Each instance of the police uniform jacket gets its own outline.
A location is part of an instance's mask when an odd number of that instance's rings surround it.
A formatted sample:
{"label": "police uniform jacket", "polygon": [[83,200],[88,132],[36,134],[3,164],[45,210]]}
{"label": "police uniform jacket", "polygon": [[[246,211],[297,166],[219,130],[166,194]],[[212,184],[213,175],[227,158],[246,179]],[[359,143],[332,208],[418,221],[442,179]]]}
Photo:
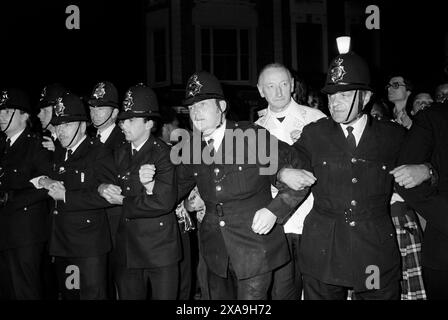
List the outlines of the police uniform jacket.
{"label": "police uniform jacket", "polygon": [[11,147],[7,148],[5,138],[6,137],[2,137],[0,143],[0,194],[3,196],[7,195],[7,201],[0,206],[0,250],[4,250],[26,246],[32,244],[46,241],[48,237],[48,207],[47,202],[48,196],[46,190],[36,190],[30,180],[35,177],[48,174],[50,167],[50,153],[41,146],[42,141],[39,137],[31,133],[29,129],[25,129]]}
{"label": "police uniform jacket", "polygon": [[446,103],[432,106],[421,111],[417,115],[402,147],[398,164],[414,164],[431,163],[437,173],[438,179],[436,187],[428,181],[417,187],[409,189],[405,189],[396,184],[396,187],[402,197],[420,214],[427,220],[422,251],[422,262],[424,266],[438,270],[448,270],[448,156],[448,105]]}
{"label": "police uniform jacket", "polygon": [[[267,130],[256,125],[242,122],[238,123],[227,120],[225,128],[234,131],[240,129],[245,132],[263,133],[267,140],[266,145],[258,145],[259,135],[256,142],[244,139],[244,156],[241,162],[237,163],[237,147],[238,143],[234,143],[231,150],[226,150],[226,141],[230,138],[225,136],[217,153],[223,164],[214,163],[208,164],[202,160],[196,165],[193,160],[195,150],[194,141],[186,144],[180,142],[174,148],[184,145],[190,146],[190,162],[180,164],[177,169],[178,176],[179,198],[184,198],[196,184],[201,197],[205,201],[206,213],[199,228],[202,254],[209,269],[218,276],[227,277],[228,265],[230,261],[238,279],[245,279],[268,272],[288,262],[290,258],[285,237],[281,223],[285,222],[298,204],[299,199],[306,195],[302,192],[295,192],[286,188],[281,188],[276,198],[272,200],[271,189],[271,183],[275,183],[276,171],[269,175],[260,175],[259,169],[266,166],[260,159],[259,152],[263,155],[268,154],[271,139],[278,141],[279,151],[270,155],[279,162],[279,168],[290,162],[294,149],[270,135]],[[251,227],[255,213],[262,208],[267,208],[277,216],[277,222],[267,235],[256,234]],[[232,164],[225,164],[225,154],[232,154]],[[208,147],[202,142],[201,151]],[[252,156],[256,161],[249,161]]]}
{"label": "police uniform jacket", "polygon": [[[176,203],[177,190],[175,180],[175,168],[170,159],[170,148],[157,138],[150,136],[136,155],[132,156],[131,143],[127,143],[121,146],[115,154],[115,162],[118,170],[117,179],[123,195],[122,218],[118,230],[116,244],[116,251],[118,262],[129,268],[150,268],[168,266],[176,263],[181,259],[180,238],[177,221],[174,211]],[[147,194],[145,188],[139,180],[139,168],[146,164],[153,164],[156,168],[155,181],[152,195]]]}
{"label": "police uniform jacket", "polygon": [[50,254],[55,256],[70,257],[89,257],[101,255],[107,253],[111,247],[111,240],[105,208],[112,206],[98,194],[97,188],[102,183],[115,183],[115,169],[112,156],[109,150],[100,143],[87,137],[78,147],[69,158],[65,161],[66,148],[57,148],[50,178],[63,182],[66,189],[65,201],[53,201],[52,220],[50,244]]}
{"label": "police uniform jacket", "polygon": [[313,208],[305,220],[300,249],[302,272],[328,284],[351,287],[358,291],[367,291],[366,280],[373,270],[379,270],[381,287],[400,277],[400,256],[397,245],[394,228],[391,221],[389,206],[393,183],[393,177],[389,172],[395,165],[405,133],[404,129],[391,122],[381,121],[369,117],[363,133],[354,152],[350,150],[341,126],[329,118],[322,119],[305,127],[300,139],[293,145],[300,151],[300,156],[307,164],[304,168],[314,173],[317,181],[312,190],[315,199]]}

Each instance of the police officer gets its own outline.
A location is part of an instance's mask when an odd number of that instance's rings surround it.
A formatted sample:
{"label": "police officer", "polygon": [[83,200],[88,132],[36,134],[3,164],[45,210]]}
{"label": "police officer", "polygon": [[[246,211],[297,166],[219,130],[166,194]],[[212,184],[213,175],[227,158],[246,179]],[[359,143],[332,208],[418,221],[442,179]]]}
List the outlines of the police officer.
{"label": "police officer", "polygon": [[53,112],[53,107],[56,102],[56,99],[61,96],[68,91],[61,84],[55,83],[44,87],[41,92],[41,95],[38,104],[39,111],[37,115],[40,121],[42,129],[43,143],[42,143],[45,148],[51,151],[55,151],[55,144],[57,144],[57,137],[55,127],[51,123]]}
{"label": "police officer", "polygon": [[[226,119],[225,115],[228,108],[220,83],[216,77],[207,72],[202,71],[192,75],[188,81],[184,103],[189,109],[190,116],[196,131],[191,140],[182,145],[190,152],[191,158],[184,161],[178,166],[179,197],[184,198],[196,184],[205,203],[206,211],[199,230],[200,252],[206,262],[210,299],[266,299],[272,276],[272,270],[285,264],[290,259],[286,239],[280,224],[289,215],[296,204],[297,194],[288,189],[281,189],[278,196],[272,201],[270,187],[276,172],[261,174],[260,170],[263,166],[258,156],[260,152],[267,152],[258,148],[258,141],[244,140],[242,149],[236,148],[228,150],[233,138],[228,135],[238,132],[267,138],[267,148],[278,141],[264,129],[248,123],[237,123]],[[283,167],[283,162],[293,149],[285,144],[278,142],[280,156],[273,148],[271,157],[280,160],[279,167]],[[220,159],[208,164],[206,158],[202,157],[198,164],[194,162],[198,152],[214,154],[212,159]],[[198,130],[202,134],[202,140],[194,140]],[[224,160],[226,153],[233,155],[230,162]],[[254,165],[247,159],[256,159]],[[244,160],[238,163],[236,158]]]}
{"label": "police officer", "polygon": [[[114,157],[118,172],[118,183],[101,185],[99,189],[100,194],[112,204],[122,205],[122,219],[118,228],[116,244],[114,251],[116,262],[115,272],[119,299],[145,300],[148,296],[153,300],[165,299],[176,299],[178,287],[178,263],[181,257],[180,239],[177,220],[174,211],[176,200],[175,168],[170,159],[170,149],[160,140],[151,135],[151,131],[159,117],[158,104],[155,94],[148,86],[138,85],[129,89],[123,102],[123,108],[118,117],[122,129],[128,142],[120,147],[115,153]],[[155,176],[147,179],[144,171],[155,167],[158,168]]]}
{"label": "police officer", "polygon": [[[113,152],[126,142],[123,132],[116,124],[117,117],[119,110],[119,100],[117,90],[113,83],[107,81],[103,81],[96,84],[88,101],[90,111],[90,115],[93,126],[96,129],[93,135],[102,143]],[[113,247],[115,245],[116,236],[122,210],[118,205],[107,209],[107,212]],[[116,297],[113,272],[113,254],[108,258],[108,287],[109,297],[112,298]]]}
{"label": "police officer", "polygon": [[114,182],[115,172],[111,152],[101,144],[86,136],[86,127],[87,115],[80,98],[73,94],[67,93],[57,99],[54,109],[54,115],[51,122],[55,127],[58,139],[62,146],[56,149],[52,171],[48,177],[39,177],[33,180],[35,184],[48,190],[50,195],[54,200],[53,209],[51,213],[52,221],[49,251],[55,258],[59,288],[63,299],[106,299],[106,276],[107,262],[106,255],[111,248],[110,234],[105,210],[110,204],[98,195],[96,191],[100,183],[106,181]]}
{"label": "police officer", "polygon": [[31,107],[26,93],[19,89],[9,89],[1,92],[0,101],[0,127],[5,136],[2,136],[0,143],[0,299],[42,299],[41,265],[45,248],[45,243],[48,237],[48,218],[47,194],[45,190],[36,190],[29,181],[34,177],[47,174],[50,167],[50,153],[43,148],[41,139],[31,133],[27,124],[31,113]]}
{"label": "police officer", "polygon": [[[399,299],[400,260],[395,232],[389,213],[389,205],[392,192],[392,176],[388,173],[394,166],[405,134],[404,130],[392,122],[375,120],[363,111],[371,96],[369,69],[364,60],[352,52],[338,56],[331,62],[323,92],[328,94],[331,118],[324,118],[305,127],[300,138],[295,144],[301,158],[307,165],[303,168],[313,173],[317,180],[312,190],[315,199],[313,208],[305,220],[300,248],[301,260],[301,269],[304,275],[304,291],[305,299],[346,299],[348,287],[354,289],[354,299]],[[283,169],[279,175],[281,180],[294,188],[301,187],[299,170]]]}

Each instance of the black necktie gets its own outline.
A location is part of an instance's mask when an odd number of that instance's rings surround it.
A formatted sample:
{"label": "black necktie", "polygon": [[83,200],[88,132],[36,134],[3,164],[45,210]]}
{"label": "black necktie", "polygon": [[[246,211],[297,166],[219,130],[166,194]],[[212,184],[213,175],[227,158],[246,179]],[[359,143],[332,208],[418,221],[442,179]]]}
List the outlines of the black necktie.
{"label": "black necktie", "polygon": [[132,156],[135,157],[138,151],[136,150],[138,149],[132,149]]}
{"label": "black necktie", "polygon": [[214,148],[214,139],[212,138],[208,140],[207,143],[208,147],[210,151],[210,155],[213,156],[214,156],[215,149]]}
{"label": "black necktie", "polygon": [[5,150],[4,148],[4,153],[7,153],[11,146],[11,139],[9,137],[6,139]]}
{"label": "black necktie", "polygon": [[348,133],[347,138],[347,142],[351,151],[353,152],[356,148],[356,142],[355,137],[352,132],[354,128],[350,126],[349,126],[346,128]]}
{"label": "black necktie", "polygon": [[71,149],[67,149],[66,154],[66,160],[64,161],[67,161],[71,156],[73,154],[73,150]]}
{"label": "black necktie", "polygon": [[98,133],[96,137],[96,138],[100,143],[101,141],[101,134]]}

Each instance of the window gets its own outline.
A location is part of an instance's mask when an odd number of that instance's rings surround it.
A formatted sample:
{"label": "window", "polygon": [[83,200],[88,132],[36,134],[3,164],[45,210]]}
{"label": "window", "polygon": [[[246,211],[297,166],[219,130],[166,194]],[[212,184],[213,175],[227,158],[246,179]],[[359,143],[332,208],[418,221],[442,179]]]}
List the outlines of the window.
{"label": "window", "polygon": [[202,68],[211,72],[219,79],[225,81],[249,81],[250,71],[250,56],[249,29],[226,29],[204,28],[201,31],[201,64]]}

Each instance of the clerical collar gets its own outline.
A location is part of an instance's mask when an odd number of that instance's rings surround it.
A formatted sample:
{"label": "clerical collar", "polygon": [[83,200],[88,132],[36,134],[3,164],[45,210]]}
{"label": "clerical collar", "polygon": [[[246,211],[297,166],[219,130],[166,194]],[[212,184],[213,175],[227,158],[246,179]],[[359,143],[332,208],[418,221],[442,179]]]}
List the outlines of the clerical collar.
{"label": "clerical collar", "polygon": [[290,108],[292,99],[291,99],[286,108],[283,110],[279,112],[273,111],[270,105],[269,106],[268,108],[270,112],[271,112],[274,117],[279,118],[285,118],[287,116],[289,109]]}

